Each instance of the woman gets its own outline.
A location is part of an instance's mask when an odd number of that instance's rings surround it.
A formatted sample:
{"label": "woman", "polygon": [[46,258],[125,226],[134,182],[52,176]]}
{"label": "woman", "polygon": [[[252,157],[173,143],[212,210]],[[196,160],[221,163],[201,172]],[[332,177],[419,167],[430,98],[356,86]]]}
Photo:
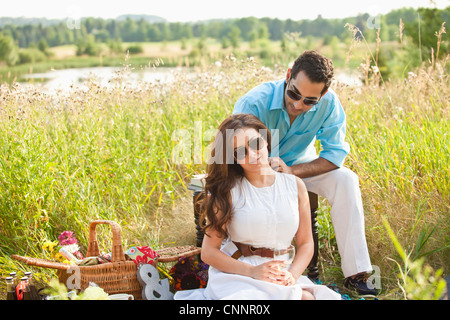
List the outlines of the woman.
{"label": "woman", "polygon": [[[206,199],[204,215],[206,223],[201,255],[204,262],[210,265],[207,288],[182,291],[175,293],[174,299],[340,299],[340,295],[325,286],[314,285],[310,280],[301,275],[308,265],[313,255],[313,243],[307,190],[301,180],[292,175],[275,172],[269,165],[268,158],[271,148],[271,134],[258,118],[249,114],[236,114],[226,118],[220,126],[212,146],[211,159],[208,164],[205,186]],[[289,269],[283,271],[283,261],[275,260],[273,250],[288,248],[294,238],[296,245],[296,255]]]}

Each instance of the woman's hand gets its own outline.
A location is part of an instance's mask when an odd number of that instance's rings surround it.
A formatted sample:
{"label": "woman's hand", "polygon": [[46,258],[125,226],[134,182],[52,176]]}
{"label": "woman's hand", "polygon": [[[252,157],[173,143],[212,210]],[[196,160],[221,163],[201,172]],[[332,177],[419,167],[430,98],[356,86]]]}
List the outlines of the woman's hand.
{"label": "woman's hand", "polygon": [[283,285],[288,286],[294,285],[296,282],[296,280],[292,274],[288,271],[286,271],[287,274],[286,279],[283,284]]}
{"label": "woman's hand", "polygon": [[269,261],[253,267],[251,275],[252,278],[277,284],[286,286],[295,284],[295,280],[292,274],[288,271],[280,269],[284,265],[284,261],[280,260],[272,260],[274,261]]}

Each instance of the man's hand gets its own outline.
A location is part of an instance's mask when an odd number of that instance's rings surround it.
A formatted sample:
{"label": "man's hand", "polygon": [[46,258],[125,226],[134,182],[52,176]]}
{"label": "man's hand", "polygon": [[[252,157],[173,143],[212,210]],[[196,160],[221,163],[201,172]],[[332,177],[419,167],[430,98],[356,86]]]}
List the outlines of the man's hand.
{"label": "man's hand", "polygon": [[280,172],[291,174],[301,178],[305,178],[314,176],[325,173],[338,168],[338,167],[329,161],[323,158],[318,158],[310,162],[306,163],[299,164],[291,166],[287,166],[281,158],[277,157],[269,157],[269,163],[273,170]]}
{"label": "man's hand", "polygon": [[287,166],[283,160],[281,158],[277,157],[273,157],[269,158],[269,163],[273,170],[280,172],[291,174],[293,174],[291,167]]}

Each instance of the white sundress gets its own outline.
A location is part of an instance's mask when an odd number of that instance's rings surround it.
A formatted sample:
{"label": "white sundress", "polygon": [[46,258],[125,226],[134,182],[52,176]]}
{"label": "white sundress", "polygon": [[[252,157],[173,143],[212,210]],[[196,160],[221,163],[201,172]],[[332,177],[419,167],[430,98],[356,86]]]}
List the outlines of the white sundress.
{"label": "white sundress", "polygon": [[[255,187],[244,177],[231,191],[233,212],[233,216],[228,228],[228,238],[222,243],[221,250],[230,256],[238,249],[232,241],[251,245],[255,247],[265,247],[283,249],[289,246],[298,228],[299,223],[297,182],[295,176],[276,172],[275,181],[271,186],[260,188]],[[211,266],[209,266],[207,288],[179,291],[173,297],[177,300],[217,300],[221,299],[232,300],[301,300],[302,290],[307,289],[314,295],[317,300],[341,300],[341,295],[323,285],[316,285],[305,276],[300,276],[295,285],[286,286],[255,279],[245,276],[223,272]],[[258,265],[272,259],[254,255],[247,257],[241,256],[238,260],[254,265]]]}

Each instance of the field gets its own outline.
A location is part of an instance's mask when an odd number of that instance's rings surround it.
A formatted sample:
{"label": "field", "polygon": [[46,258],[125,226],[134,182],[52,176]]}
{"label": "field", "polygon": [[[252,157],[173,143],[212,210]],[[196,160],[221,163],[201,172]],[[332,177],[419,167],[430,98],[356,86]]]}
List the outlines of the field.
{"label": "field", "polygon": [[[11,271],[28,269],[9,258],[12,253],[42,258],[44,240],[55,240],[64,229],[74,231],[85,252],[90,221],[98,219],[116,220],[122,226],[124,248],[134,245],[148,245],[154,247],[177,244],[194,244],[195,236],[191,191],[185,189],[192,175],[204,171],[205,165],[196,161],[210,142],[210,134],[232,110],[235,101],[252,87],[265,81],[284,77],[286,58],[274,48],[274,56],[279,58],[266,68],[263,58],[249,59],[221,51],[219,44],[211,44],[209,56],[187,56],[177,48],[178,44],[144,44],[144,53],[124,62],[122,55],[117,57],[125,66],[110,90],[102,87],[94,80],[90,80],[87,90],[52,96],[14,84],[1,86],[0,91],[0,268],[3,277]],[[366,218],[366,234],[372,263],[381,269],[381,299],[407,299],[408,283],[397,277],[400,272],[406,273],[413,262],[424,260],[434,270],[442,269],[444,276],[449,273],[450,153],[450,92],[447,60],[430,63],[424,62],[421,67],[394,80],[382,79],[367,64],[360,75],[368,80],[364,86],[352,87],[337,83],[333,85],[347,113],[347,139],[352,148],[345,164],[359,175]],[[175,83],[144,85],[138,88],[127,86],[127,77],[132,67],[138,67],[147,55],[177,64],[196,66],[196,75],[177,74]],[[343,279],[327,201],[321,198],[319,218],[321,281],[341,285]],[[354,69],[364,63],[369,50],[362,45],[349,51],[350,44],[334,44],[340,50],[336,60],[338,66]],[[173,160],[173,152],[179,143],[175,133],[181,129],[188,133],[192,143],[182,164]],[[404,260],[390,237],[383,219],[387,221],[409,258]],[[73,55],[70,47],[55,49],[55,62],[61,64]],[[107,252],[111,244],[106,227],[99,238],[101,248]],[[42,281],[49,280],[50,271],[36,268],[35,272]],[[318,48],[325,54],[332,54],[332,48],[325,46]]]}
{"label": "field", "polygon": [[[245,59],[249,57],[255,57],[262,64],[268,66],[287,66],[302,51],[313,48],[320,51],[325,55],[332,58],[335,66],[347,72],[357,70],[368,54],[366,46],[352,46],[348,41],[344,42],[335,41],[325,45],[322,38],[303,38],[294,34],[291,43],[286,44],[284,49],[280,41],[261,40],[254,42],[241,42],[238,48],[228,47],[224,49],[219,41],[210,38],[202,39],[190,39],[183,42],[178,41],[156,42],[130,43],[122,44],[122,52],[112,52],[105,44],[101,44],[102,51],[98,56],[76,55],[77,46],[73,45],[66,45],[49,48],[47,59],[17,65],[10,67],[0,61],[0,82],[5,82],[10,84],[15,81],[23,82],[23,75],[72,68],[104,66],[123,66],[125,59],[135,69],[150,67],[162,60],[164,67],[197,67],[204,68],[210,64],[223,59],[228,55],[232,54],[238,59]],[[383,46],[390,57],[399,47],[397,42],[385,42]],[[126,57],[127,48],[138,46],[142,52],[131,53]],[[395,76],[402,76],[407,70],[402,68]],[[368,49],[375,51],[375,44],[370,43]]]}

